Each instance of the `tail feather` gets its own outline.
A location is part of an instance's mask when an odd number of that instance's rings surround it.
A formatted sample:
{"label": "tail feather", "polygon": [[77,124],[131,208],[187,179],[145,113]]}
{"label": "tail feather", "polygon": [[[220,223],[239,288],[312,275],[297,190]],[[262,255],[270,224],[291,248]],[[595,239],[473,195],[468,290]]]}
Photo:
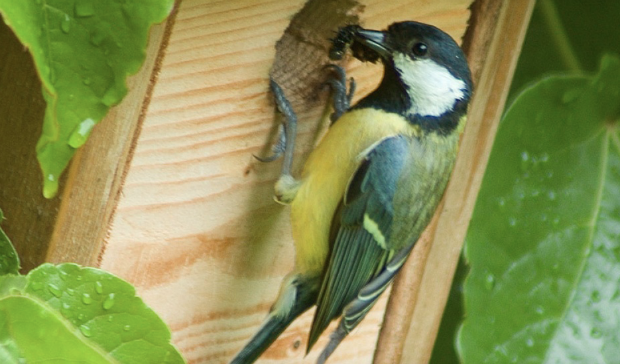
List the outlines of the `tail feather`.
{"label": "tail feather", "polygon": [[[315,304],[318,294],[318,279],[308,279],[304,280],[299,277],[295,277],[290,284],[285,283],[284,292],[280,296],[274,305],[268,317],[259,330],[238,354],[232,360],[229,364],[250,364],[255,362],[271,345],[288,326],[299,316]],[[286,301],[288,293],[294,294],[294,299],[284,310],[280,301]]]}
{"label": "tail feather", "polygon": [[249,364],[255,362],[262,354],[277,338],[289,325],[296,317],[291,312],[291,315],[284,317],[279,317],[272,315],[269,316],[267,320],[253,337],[231,362],[231,364]]}

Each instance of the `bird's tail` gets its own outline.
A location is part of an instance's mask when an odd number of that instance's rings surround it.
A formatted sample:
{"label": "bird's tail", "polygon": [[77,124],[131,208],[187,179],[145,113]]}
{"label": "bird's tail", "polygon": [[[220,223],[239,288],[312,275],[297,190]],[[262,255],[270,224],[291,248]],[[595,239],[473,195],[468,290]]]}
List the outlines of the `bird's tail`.
{"label": "bird's tail", "polygon": [[292,276],[284,281],[280,293],[267,318],[259,330],[245,346],[235,357],[229,364],[250,364],[258,359],[290,324],[295,319],[316,303],[318,292],[318,279],[309,279],[298,276]]}

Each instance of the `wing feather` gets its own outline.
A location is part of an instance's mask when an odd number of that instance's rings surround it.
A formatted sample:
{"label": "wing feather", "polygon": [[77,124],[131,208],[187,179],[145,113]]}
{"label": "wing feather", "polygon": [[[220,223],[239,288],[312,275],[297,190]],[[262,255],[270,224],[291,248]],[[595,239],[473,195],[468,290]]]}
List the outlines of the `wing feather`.
{"label": "wing feather", "polygon": [[[389,238],[394,212],[392,203],[401,171],[407,157],[407,142],[404,136],[396,136],[385,139],[366,155],[350,182],[344,197],[333,220],[330,236],[334,239],[323,278],[309,340],[308,352],[321,334],[333,319],[341,315],[347,305],[353,304],[344,322],[352,329],[362,319],[391,281],[395,273],[383,274],[395,253],[390,247]],[[364,296],[360,300],[359,295],[364,288]],[[373,287],[365,288],[372,281]]]}

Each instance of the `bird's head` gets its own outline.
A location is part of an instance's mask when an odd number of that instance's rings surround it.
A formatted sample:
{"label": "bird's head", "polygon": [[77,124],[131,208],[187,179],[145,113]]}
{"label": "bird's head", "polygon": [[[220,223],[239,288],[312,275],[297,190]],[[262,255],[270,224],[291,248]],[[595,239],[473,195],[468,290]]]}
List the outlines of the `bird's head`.
{"label": "bird's head", "polygon": [[381,98],[380,102],[389,102],[396,103],[397,111],[411,117],[438,118],[457,109],[466,109],[472,92],[472,84],[470,72],[466,59],[461,49],[449,35],[434,26],[417,22],[408,21],[393,24],[385,31],[367,30],[359,27],[349,30],[352,38],[352,49],[354,56],[364,61],[382,60],[385,67],[385,73],[382,83],[373,96]]}

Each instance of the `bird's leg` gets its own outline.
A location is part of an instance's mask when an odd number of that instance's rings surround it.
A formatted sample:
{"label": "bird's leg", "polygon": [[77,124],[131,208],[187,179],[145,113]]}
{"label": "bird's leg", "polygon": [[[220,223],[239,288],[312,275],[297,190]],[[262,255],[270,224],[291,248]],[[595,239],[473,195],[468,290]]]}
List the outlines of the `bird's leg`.
{"label": "bird's leg", "polygon": [[265,158],[256,158],[263,162],[270,162],[276,160],[283,154],[284,158],[280,176],[274,188],[275,192],[274,197],[275,201],[284,204],[288,204],[292,202],[299,188],[300,184],[291,174],[292,164],[296,134],[297,117],[291,105],[287,99],[279,85],[272,79],[270,79],[270,85],[278,110],[283,114],[284,118],[279,134],[278,141],[274,146],[273,151],[273,155]]}
{"label": "bird's leg", "polygon": [[333,92],[332,99],[333,97],[333,103],[334,113],[332,113],[330,117],[332,124],[343,114],[349,109],[355,90],[356,84],[353,78],[350,78],[349,83],[349,89],[347,93],[347,83],[346,72],[343,67],[333,64],[328,64],[326,67],[332,70],[335,74],[335,76],[328,78],[327,84],[332,88]]}

